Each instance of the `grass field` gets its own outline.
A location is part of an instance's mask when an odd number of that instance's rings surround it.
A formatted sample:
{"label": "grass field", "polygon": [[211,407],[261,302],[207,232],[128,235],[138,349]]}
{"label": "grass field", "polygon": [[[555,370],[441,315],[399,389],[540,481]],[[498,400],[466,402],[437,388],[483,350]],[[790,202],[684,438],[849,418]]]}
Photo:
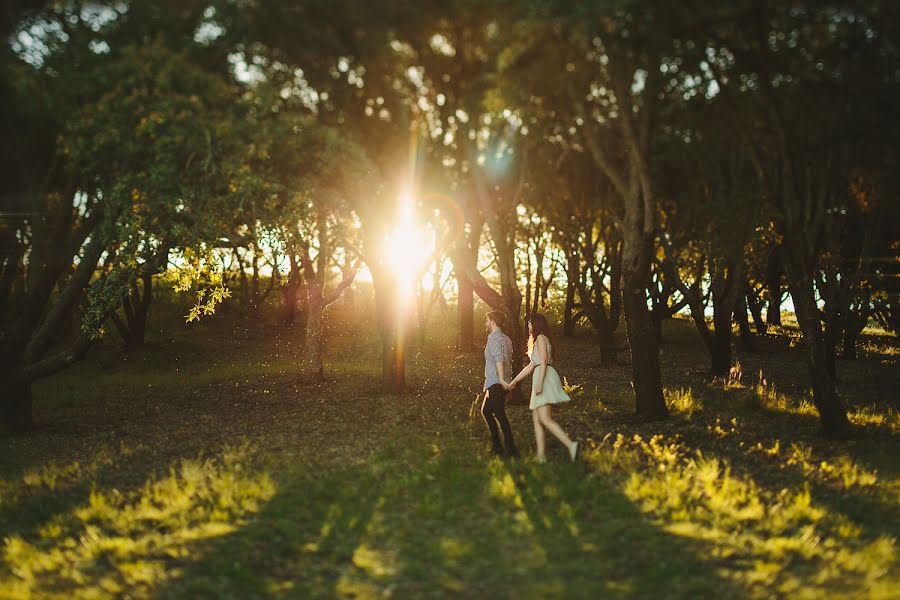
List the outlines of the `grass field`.
{"label": "grass field", "polygon": [[688,323],[667,323],[662,360],[672,418],[663,423],[632,424],[628,366],[599,369],[594,340],[586,331],[561,343],[561,369],[575,389],[575,401],[554,413],[565,429],[584,441],[581,459],[572,465],[563,446],[550,440],[548,463],[534,463],[531,418],[523,405],[509,410],[523,459],[506,462],[489,457],[487,433],[472,404],[481,387],[482,358],[453,351],[452,319],[431,325],[427,343],[411,348],[408,393],[398,398],[379,393],[379,342],[368,325],[334,318],[327,353],[328,382],[308,387],[296,381],[300,334],[269,319],[253,320],[232,314],[208,318],[197,325],[156,326],[145,348],[124,357],[112,338],[74,368],[35,386],[38,431],[0,441],[0,598],[188,597],[407,598],[432,597],[497,598],[900,597],[897,538],[900,533],[900,424],[896,404],[900,356],[892,338],[870,336],[858,362],[839,362],[840,393],[848,402],[856,434],[843,442],[822,439],[809,397],[807,370],[791,329],[760,339],[761,352],[741,355],[741,381],[710,381],[704,352]]}

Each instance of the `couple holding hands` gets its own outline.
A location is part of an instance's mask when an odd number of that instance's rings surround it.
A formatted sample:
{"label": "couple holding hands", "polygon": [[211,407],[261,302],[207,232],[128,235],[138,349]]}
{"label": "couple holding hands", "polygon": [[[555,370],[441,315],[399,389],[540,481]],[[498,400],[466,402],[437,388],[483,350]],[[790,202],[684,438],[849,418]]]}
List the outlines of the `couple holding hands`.
{"label": "couple holding hands", "polygon": [[485,325],[489,332],[485,349],[485,379],[484,388],[487,392],[481,410],[491,435],[493,452],[498,455],[505,455],[499,432],[502,428],[506,456],[518,456],[505,408],[506,394],[529,374],[533,372],[531,397],[529,407],[532,411],[537,450],[535,459],[540,463],[545,462],[545,430],[549,431],[566,446],[573,461],[576,457],[579,443],[570,439],[565,432],[551,416],[551,406],[571,399],[566,393],[556,369],[552,365],[553,347],[549,325],[545,317],[538,313],[532,314],[529,320],[529,335],[527,355],[531,360],[510,382],[505,381],[507,374],[511,374],[512,342],[502,330],[506,320],[505,314],[499,310],[487,313]]}

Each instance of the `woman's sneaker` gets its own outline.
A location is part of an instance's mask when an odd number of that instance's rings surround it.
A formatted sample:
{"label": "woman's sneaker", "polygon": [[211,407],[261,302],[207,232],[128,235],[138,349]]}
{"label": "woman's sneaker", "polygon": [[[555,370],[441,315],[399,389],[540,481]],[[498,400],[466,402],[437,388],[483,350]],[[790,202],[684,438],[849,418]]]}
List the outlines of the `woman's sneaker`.
{"label": "woman's sneaker", "polygon": [[579,445],[579,441],[573,441],[569,448],[569,451],[571,459],[574,462],[576,458],[578,450]]}

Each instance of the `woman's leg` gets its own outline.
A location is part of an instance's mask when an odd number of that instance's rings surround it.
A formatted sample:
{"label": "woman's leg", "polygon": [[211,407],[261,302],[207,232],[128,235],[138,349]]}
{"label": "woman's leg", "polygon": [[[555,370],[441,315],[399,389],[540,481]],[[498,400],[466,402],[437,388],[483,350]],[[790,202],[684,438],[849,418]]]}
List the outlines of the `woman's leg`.
{"label": "woman's leg", "polygon": [[540,407],[535,411],[539,419],[541,424],[545,427],[566,446],[567,449],[570,449],[572,445],[572,441],[558,424],[558,423],[553,420],[551,414],[551,406],[548,404]]}
{"label": "woman's leg", "polygon": [[536,443],[537,450],[536,451],[536,457],[540,460],[544,460],[545,450],[545,433],[539,417],[538,408],[532,411]]}

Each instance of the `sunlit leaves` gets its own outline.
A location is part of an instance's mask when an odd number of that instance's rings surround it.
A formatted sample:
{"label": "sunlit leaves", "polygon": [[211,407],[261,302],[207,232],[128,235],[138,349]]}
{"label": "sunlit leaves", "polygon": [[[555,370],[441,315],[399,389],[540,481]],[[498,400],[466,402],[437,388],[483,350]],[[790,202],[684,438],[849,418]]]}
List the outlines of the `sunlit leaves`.
{"label": "sunlit leaves", "polygon": [[225,286],[217,255],[214,248],[202,244],[195,248],[190,247],[184,248],[176,252],[175,264],[174,268],[169,270],[167,275],[175,292],[182,293],[187,292],[196,287],[194,304],[184,318],[187,323],[200,320],[201,316],[207,316],[215,313],[216,306],[232,296],[231,291]]}

